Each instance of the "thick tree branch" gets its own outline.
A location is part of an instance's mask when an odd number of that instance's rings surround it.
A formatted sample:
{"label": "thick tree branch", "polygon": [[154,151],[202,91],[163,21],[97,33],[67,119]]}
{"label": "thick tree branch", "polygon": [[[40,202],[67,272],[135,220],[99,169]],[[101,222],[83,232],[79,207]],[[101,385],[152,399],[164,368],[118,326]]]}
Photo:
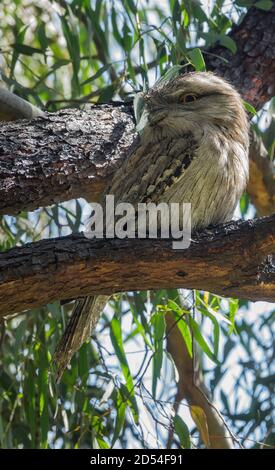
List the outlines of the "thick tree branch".
{"label": "thick tree branch", "polygon": [[[21,121],[3,124],[0,128],[0,214],[15,214],[22,210],[29,210],[78,197],[83,197],[90,201],[96,201],[109,182],[112,174],[122,163],[134,139],[134,123],[131,107],[126,105],[106,105],[87,107],[86,111],[76,110],[68,110],[53,114],[44,119],[28,122],[27,126]],[[250,156],[250,179],[248,191],[259,215],[266,215],[275,211],[275,164],[269,160],[267,153],[259,139],[254,136],[251,143]]]}
{"label": "thick tree branch", "polygon": [[[78,110],[69,110],[47,115],[44,119],[39,119],[31,122],[3,123],[0,128],[0,214],[13,214],[23,210],[29,210],[77,197],[82,197],[95,201],[106,185],[108,179],[114,170],[120,166],[133,139],[134,125],[131,106],[114,105],[93,106],[86,112]],[[233,28],[230,36],[236,41],[237,53],[233,56],[230,51],[220,46],[210,49],[206,54],[208,68],[229,79],[241,92],[244,98],[259,109],[274,94],[275,72],[275,3],[269,12],[251,8],[240,25]],[[263,177],[260,171],[265,164],[257,166],[256,172],[253,158],[252,169],[253,181],[259,188]],[[268,200],[273,201],[273,193],[267,193]],[[263,211],[260,203],[259,213],[265,215],[267,207]],[[272,190],[272,184],[266,186],[265,190]],[[254,198],[254,203],[263,202],[258,198]],[[274,210],[274,204],[268,206]]]}
{"label": "thick tree branch", "polygon": [[1,315],[32,308],[60,299],[74,298],[91,294],[111,294],[115,292],[124,291],[183,287],[201,289],[221,295],[256,300],[275,301],[275,214],[273,216],[255,220],[232,222],[198,234],[188,250],[172,250],[171,240],[147,240],[129,239],[89,240],[80,234],[54,239],[45,240],[12,249],[0,255],[0,295]]}
{"label": "thick tree branch", "polygon": [[51,114],[44,118],[38,119],[30,122],[20,121],[9,123],[3,123],[0,128],[0,214],[14,214],[22,210],[29,210],[78,197],[82,197],[95,201],[104,189],[111,175],[121,164],[133,140],[134,125],[130,107],[125,105],[118,106],[110,105],[89,106],[86,111],[72,109]]}
{"label": "thick tree branch", "polygon": [[257,8],[250,8],[239,26],[233,26],[232,30],[229,35],[235,42],[237,47],[237,51],[234,55],[227,49],[221,46],[216,46],[206,51],[205,57],[207,68],[216,72],[230,81],[240,92],[245,100],[251,103],[258,110],[275,95],[275,3],[273,0],[273,7],[268,11],[264,11]]}

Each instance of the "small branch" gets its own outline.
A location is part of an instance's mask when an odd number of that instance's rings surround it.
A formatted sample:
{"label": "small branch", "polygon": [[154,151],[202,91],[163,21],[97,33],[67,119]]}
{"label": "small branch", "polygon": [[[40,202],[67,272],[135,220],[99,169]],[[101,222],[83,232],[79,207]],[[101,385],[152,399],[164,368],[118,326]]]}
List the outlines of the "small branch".
{"label": "small branch", "polygon": [[45,114],[41,110],[20,97],[10,92],[4,88],[0,87],[0,121],[14,121],[20,119],[33,119],[39,116],[43,116]]}
{"label": "small branch", "polygon": [[[218,448],[229,449],[234,447],[233,443],[234,441],[230,432],[227,428],[220,414],[208,398],[205,392],[205,386],[201,372],[197,365],[195,375],[193,368],[193,360],[189,354],[180,331],[175,325],[175,318],[169,311],[166,315],[166,331],[170,332],[167,338],[167,350],[171,355],[178,371],[179,376],[177,384],[177,393],[175,397],[175,403],[174,407],[176,412],[181,401],[185,398],[190,406],[198,406],[202,408],[206,416],[210,440],[211,448],[218,449]],[[169,447],[171,446],[173,437],[170,431],[169,440]]]}
{"label": "small branch", "polygon": [[0,255],[0,295],[1,315],[5,315],[26,309],[30,309],[60,299],[76,298],[90,294],[111,294],[115,292],[151,289],[174,288],[194,288],[209,291],[226,297],[230,296],[252,300],[275,301],[275,215],[261,219],[233,222],[197,234],[188,250],[173,250],[170,240],[107,239],[103,240],[89,240],[80,234],[54,239],[44,240],[14,248]]}

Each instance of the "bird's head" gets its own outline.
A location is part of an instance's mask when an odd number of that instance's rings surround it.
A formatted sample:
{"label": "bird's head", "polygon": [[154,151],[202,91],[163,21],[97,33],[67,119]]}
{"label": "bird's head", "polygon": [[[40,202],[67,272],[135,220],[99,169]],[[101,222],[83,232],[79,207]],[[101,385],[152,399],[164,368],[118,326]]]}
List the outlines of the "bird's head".
{"label": "bird's head", "polygon": [[241,97],[234,87],[223,79],[210,72],[195,72],[182,74],[170,79],[157,82],[148,92],[140,94],[139,103],[136,99],[136,107],[137,129],[140,134],[152,140],[170,136],[178,136],[190,131],[196,134],[218,131],[247,147],[248,143],[248,121]]}

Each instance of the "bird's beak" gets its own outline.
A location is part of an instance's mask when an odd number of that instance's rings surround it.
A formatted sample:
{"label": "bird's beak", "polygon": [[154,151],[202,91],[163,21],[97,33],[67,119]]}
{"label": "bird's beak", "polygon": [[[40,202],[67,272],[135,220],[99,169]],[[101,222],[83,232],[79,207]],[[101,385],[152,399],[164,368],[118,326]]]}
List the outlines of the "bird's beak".
{"label": "bird's beak", "polygon": [[148,108],[144,108],[143,112],[141,114],[138,123],[137,121],[136,131],[140,133],[142,133],[147,125],[148,125],[149,121],[149,113],[147,109]]}
{"label": "bird's beak", "polygon": [[139,93],[135,96],[134,101],[134,111],[137,124],[136,127],[136,131],[140,133],[142,133],[142,132],[148,123],[148,118],[149,114],[146,105],[144,98],[144,94],[143,93]]}
{"label": "bird's beak", "polygon": [[163,120],[167,117],[168,111],[162,107],[154,107],[150,106],[148,110],[148,103],[145,101],[143,93],[139,93],[135,96],[134,103],[134,111],[137,123],[136,127],[136,131],[140,134],[144,132],[145,128],[149,125],[150,126],[154,126],[159,124]]}

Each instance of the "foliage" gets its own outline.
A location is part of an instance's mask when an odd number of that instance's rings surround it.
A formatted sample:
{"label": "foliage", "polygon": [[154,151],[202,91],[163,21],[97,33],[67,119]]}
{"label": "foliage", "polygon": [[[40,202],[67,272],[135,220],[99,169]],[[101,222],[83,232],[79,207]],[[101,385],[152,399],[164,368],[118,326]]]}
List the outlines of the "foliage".
{"label": "foliage", "polygon": [[[245,447],[260,447],[258,440],[274,446],[271,418],[272,358],[272,310],[264,304],[254,307],[248,302],[240,302],[196,291],[193,313],[183,307],[177,293],[170,291],[150,292],[141,292],[115,296],[109,303],[89,343],[85,344],[75,356],[60,385],[56,385],[51,360],[55,346],[61,335],[72,304],[60,306],[58,302],[27,312],[1,323],[0,420],[0,441],[3,448],[158,447],[165,447],[170,427],[174,428],[174,447],[202,446],[194,422],[203,427],[201,418],[191,419],[187,403],[182,403],[174,417],[173,400],[176,390],[176,375],[172,359],[166,348],[168,333],[165,328],[165,313],[172,310],[178,328],[190,354],[194,352],[193,342],[197,344],[206,382],[211,389],[221,411],[234,432]],[[217,42],[236,54],[236,44],[227,35],[235,21],[239,21],[253,2],[219,0],[207,3],[194,0],[147,1],[123,0],[42,0],[35,2],[25,0],[3,1],[0,6],[1,28],[1,76],[4,84],[14,92],[43,108],[51,111],[68,106],[80,106],[85,101],[101,103],[119,99],[129,100],[134,93],[155,82],[171,65],[190,64],[197,70],[205,70],[204,49]],[[86,201],[77,200],[13,217],[3,217],[0,222],[0,238],[1,250],[45,237],[57,236],[80,230],[89,210]],[[263,135],[272,157],[275,147],[270,133],[274,133],[274,99],[268,111],[255,117],[255,126]],[[252,213],[247,194],[241,201],[240,211],[243,218]],[[269,9],[269,1],[256,2],[258,8]]]}

